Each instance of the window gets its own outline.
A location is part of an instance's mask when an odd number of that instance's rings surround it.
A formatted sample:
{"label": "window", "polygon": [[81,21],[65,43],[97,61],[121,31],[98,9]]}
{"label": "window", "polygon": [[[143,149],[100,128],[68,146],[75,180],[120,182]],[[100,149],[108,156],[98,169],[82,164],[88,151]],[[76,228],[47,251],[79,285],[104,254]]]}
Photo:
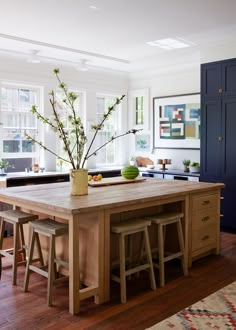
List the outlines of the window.
{"label": "window", "polygon": [[136,125],[143,125],[144,123],[144,96],[140,96],[136,97]]}
{"label": "window", "polygon": [[[25,132],[37,139],[39,134],[38,130],[36,117],[30,112],[32,105],[40,106],[40,89],[30,86],[23,86],[7,83],[2,83],[0,93],[0,114],[1,130],[0,157],[8,159],[14,166],[16,171],[24,170],[24,163],[21,158],[25,159],[25,167],[27,167],[39,159],[39,148],[30,141],[25,138]],[[17,164],[21,164],[20,168],[18,168]]]}
{"label": "window", "polygon": [[[116,110],[112,112],[111,116],[105,121],[102,130],[98,133],[96,141],[96,146],[98,147],[102,145],[108,141],[113,136],[118,132],[120,113],[119,109],[122,104],[118,105]],[[97,153],[96,158],[96,165],[112,165],[117,163],[117,140],[109,143]],[[116,96],[97,96],[96,117],[96,121],[97,123],[101,122],[103,116],[107,111],[109,106],[112,106],[116,100]]]}

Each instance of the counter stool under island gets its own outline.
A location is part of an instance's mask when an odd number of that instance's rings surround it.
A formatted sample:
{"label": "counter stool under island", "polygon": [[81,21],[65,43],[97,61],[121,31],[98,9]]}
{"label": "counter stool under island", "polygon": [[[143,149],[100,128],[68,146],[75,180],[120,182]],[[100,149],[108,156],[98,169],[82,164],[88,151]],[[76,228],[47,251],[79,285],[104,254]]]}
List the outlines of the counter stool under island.
{"label": "counter stool under island", "polygon": [[[119,283],[120,283],[121,297],[121,302],[126,304],[126,277],[132,275],[130,274],[138,273],[143,270],[149,270],[149,274],[151,287],[154,291],[156,288],[156,286],[154,273],[151,252],[150,245],[149,241],[148,228],[151,224],[151,220],[139,219],[132,219],[123,222],[111,225],[111,233],[119,235],[119,247],[120,269],[120,276],[115,275],[111,273],[111,279]],[[137,266],[132,268],[126,269],[126,256],[125,241],[125,237],[138,233],[143,233],[144,244],[146,255],[147,260],[145,264],[141,264]],[[132,255],[129,255],[128,258],[129,265],[132,265]],[[140,263],[141,263],[142,259],[142,252],[140,249]]]}
{"label": "counter stool under island", "polygon": [[[26,264],[26,248],[23,227],[23,225],[29,223],[29,222],[37,219],[39,216],[31,214],[18,210],[8,210],[6,211],[1,211],[0,214],[1,223],[0,232],[0,278],[1,280],[2,268],[2,256],[8,257],[13,259],[13,271],[12,284],[15,285],[17,284],[17,266]],[[5,227],[5,223],[9,223],[13,225],[13,235],[14,237],[13,248],[4,250],[3,248],[2,250],[4,237]]]}
{"label": "counter stool under island", "polygon": [[[154,267],[160,268],[159,269],[160,286],[163,287],[165,284],[164,263],[173,259],[180,258],[182,263],[183,272],[186,277],[188,274],[188,268],[186,255],[185,250],[181,220],[184,216],[184,214],[179,212],[171,212],[169,213],[161,213],[156,215],[145,217],[145,219],[150,220],[153,224],[157,225],[158,239],[157,247],[157,251],[159,259],[157,263],[153,263]],[[165,242],[166,226],[171,224],[176,224],[177,228],[179,248],[179,251],[174,253],[168,253],[165,257]]]}
{"label": "counter stool under island", "polygon": [[[29,255],[27,263],[24,284],[24,292],[28,291],[30,271],[33,271],[47,278],[48,278],[47,295],[47,302],[48,306],[52,306],[52,292],[53,284],[59,282],[63,281],[68,280],[68,276],[57,277],[58,274],[56,269],[57,263],[67,269],[68,269],[68,262],[62,260],[56,257],[55,238],[64,235],[68,233],[68,224],[62,223],[49,219],[42,219],[40,220],[32,221],[30,224],[32,229],[31,236],[29,251]],[[38,241],[40,246],[39,234],[49,237],[49,247],[48,264],[44,266],[44,262],[42,256],[41,245],[39,251],[39,258],[33,258],[35,243],[35,241]],[[33,265],[36,261],[40,261],[41,266]]]}

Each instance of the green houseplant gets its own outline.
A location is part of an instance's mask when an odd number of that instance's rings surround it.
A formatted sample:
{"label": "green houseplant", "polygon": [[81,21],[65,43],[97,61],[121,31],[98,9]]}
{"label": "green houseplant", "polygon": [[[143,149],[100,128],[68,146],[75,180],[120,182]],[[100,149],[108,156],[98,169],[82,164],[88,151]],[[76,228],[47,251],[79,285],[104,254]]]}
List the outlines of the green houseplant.
{"label": "green houseplant", "polygon": [[[107,141],[105,143],[94,150],[91,149],[98,133],[102,128],[104,123],[115,110],[117,105],[121,103],[125,95],[123,95],[119,98],[117,98],[114,104],[110,106],[100,122],[93,125],[92,127],[94,134],[88,146],[87,145],[88,140],[85,134],[84,126],[80,117],[76,112],[75,103],[78,98],[77,94],[69,90],[66,84],[61,79],[59,75],[59,69],[55,67],[54,72],[59,84],[59,88],[63,95],[63,101],[68,109],[68,115],[67,119],[70,125],[71,129],[67,130],[60,114],[60,110],[57,109],[57,103],[55,93],[52,89],[50,93],[50,103],[52,107],[52,117],[46,117],[40,113],[35,105],[32,106],[31,112],[36,115],[41,122],[49,126],[63,143],[64,150],[67,157],[63,157],[47,147],[45,143],[38,141],[26,133],[26,138],[37,144],[45,150],[56,156],[58,160],[71,164],[71,175],[70,177],[73,181],[75,170],[80,170],[80,172],[86,172],[85,165],[87,160],[91,157],[96,155],[99,151],[101,149],[116,139],[129,134],[134,134],[140,130],[131,129],[119,135],[114,135]],[[86,184],[87,182],[87,173],[86,175]]]}
{"label": "green houseplant", "polygon": [[0,174],[3,175],[5,174],[5,170],[7,170],[9,168],[13,168],[13,166],[9,164],[11,163],[7,162],[9,161],[5,159],[0,159]]}
{"label": "green houseplant", "polygon": [[189,159],[184,159],[182,162],[184,166],[184,172],[189,172],[189,166],[191,162]]}
{"label": "green houseplant", "polygon": [[200,171],[200,163],[198,162],[192,162],[190,165],[190,172],[195,173],[199,173]]}

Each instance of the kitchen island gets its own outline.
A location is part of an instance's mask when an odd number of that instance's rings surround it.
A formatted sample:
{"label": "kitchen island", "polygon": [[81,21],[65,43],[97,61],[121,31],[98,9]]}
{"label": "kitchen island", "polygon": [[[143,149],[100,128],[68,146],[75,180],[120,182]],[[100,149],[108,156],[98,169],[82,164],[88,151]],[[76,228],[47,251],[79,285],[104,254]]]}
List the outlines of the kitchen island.
{"label": "kitchen island", "polygon": [[[68,249],[69,269],[69,312],[76,315],[79,311],[80,301],[94,295],[96,303],[102,303],[109,300],[110,292],[110,253],[114,247],[110,239],[110,221],[121,221],[138,216],[150,215],[162,211],[184,211],[183,225],[186,251],[190,267],[193,260],[209,253],[219,254],[220,246],[219,236],[220,232],[220,190],[225,185],[221,184],[161,180],[157,179],[147,179],[147,180],[124,184],[98,187],[89,187],[88,196],[70,196],[70,190],[69,183],[55,183],[44,185],[15,187],[0,189],[0,201],[37,214],[42,218],[46,216],[60,221],[69,223],[69,238],[60,243],[61,247],[60,253],[65,257]],[[87,286],[82,289],[80,287],[80,280]]]}

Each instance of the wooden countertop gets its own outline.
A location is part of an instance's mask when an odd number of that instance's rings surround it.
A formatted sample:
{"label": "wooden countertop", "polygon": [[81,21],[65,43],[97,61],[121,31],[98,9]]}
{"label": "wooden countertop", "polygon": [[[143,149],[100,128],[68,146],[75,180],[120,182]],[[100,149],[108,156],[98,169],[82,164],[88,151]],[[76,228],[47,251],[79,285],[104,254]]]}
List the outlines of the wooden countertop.
{"label": "wooden countertop", "polygon": [[208,183],[172,180],[152,179],[148,179],[141,182],[101,187],[89,187],[88,191],[88,195],[82,196],[70,196],[70,182],[38,185],[36,186],[26,186],[6,188],[0,189],[0,201],[12,204],[23,203],[34,206],[45,208],[51,211],[55,210],[67,214],[86,212],[99,209],[106,209],[130,204],[129,205],[168,198],[178,197],[187,193],[191,194],[193,193],[221,189],[225,185],[221,183]]}

